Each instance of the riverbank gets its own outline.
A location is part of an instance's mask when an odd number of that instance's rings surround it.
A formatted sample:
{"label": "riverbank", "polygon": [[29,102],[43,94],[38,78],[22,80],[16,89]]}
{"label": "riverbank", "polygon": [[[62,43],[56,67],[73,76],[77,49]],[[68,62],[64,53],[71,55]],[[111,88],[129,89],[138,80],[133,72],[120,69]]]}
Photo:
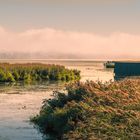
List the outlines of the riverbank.
{"label": "riverbank", "polygon": [[[5,140],[14,140],[18,139],[23,140],[43,140],[42,135],[38,130],[39,129],[34,128],[32,123],[30,123],[29,119],[39,113],[43,100],[47,98],[48,96],[48,100],[50,98],[54,90],[58,90],[62,87],[63,89],[64,83],[61,86],[59,82],[55,83],[52,82],[42,83],[41,84],[37,82],[30,85],[26,84],[15,83],[7,84],[0,84],[0,111],[4,114],[0,116],[0,139]],[[62,61],[64,62],[57,61],[53,62],[47,61],[40,61],[36,62],[36,60],[34,63],[39,63],[50,64],[54,63],[56,65],[64,65],[66,68],[71,69],[77,69],[82,72],[81,73],[81,81],[85,82],[87,80],[91,80],[96,81],[100,80],[104,81],[108,81],[113,78],[113,71],[110,69],[105,69],[102,62],[77,62]],[[15,61],[13,62],[9,61],[9,63],[21,63],[21,61]],[[31,63],[33,63],[33,61],[29,61]],[[27,61],[23,63],[27,63]]]}
{"label": "riverbank", "polygon": [[47,135],[48,134],[55,139],[85,139],[89,140],[94,139],[112,139],[110,140],[119,139],[139,139],[140,137],[140,80],[123,80],[123,81],[107,83],[102,84],[101,82],[95,83],[96,82],[77,83],[71,85],[67,87],[67,94],[62,92],[58,92],[52,100],[46,100],[41,110],[39,115],[35,116],[31,121],[38,126],[41,132]]}

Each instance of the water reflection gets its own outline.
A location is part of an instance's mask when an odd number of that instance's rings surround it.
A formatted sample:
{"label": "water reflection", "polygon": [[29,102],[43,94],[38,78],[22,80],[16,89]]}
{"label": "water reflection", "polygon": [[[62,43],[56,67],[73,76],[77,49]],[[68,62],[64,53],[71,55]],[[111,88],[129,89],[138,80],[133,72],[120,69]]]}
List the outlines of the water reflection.
{"label": "water reflection", "polygon": [[22,92],[26,93],[24,92],[35,92],[33,93],[38,92],[49,91],[58,90],[64,87],[66,83],[64,82],[56,82],[52,81],[54,82],[36,82],[28,84],[26,83],[21,82],[17,83],[0,83],[0,93],[15,94],[21,94]]}
{"label": "water reflection", "polygon": [[43,99],[50,98],[51,98],[52,91],[57,89],[61,89],[64,87],[65,83],[55,82],[44,82],[40,83],[28,84],[21,83],[7,84],[9,83],[4,84],[0,84],[0,140],[42,140],[42,134],[38,132],[38,130],[34,128],[32,124],[29,123],[29,119],[30,117],[35,115],[39,112]]}

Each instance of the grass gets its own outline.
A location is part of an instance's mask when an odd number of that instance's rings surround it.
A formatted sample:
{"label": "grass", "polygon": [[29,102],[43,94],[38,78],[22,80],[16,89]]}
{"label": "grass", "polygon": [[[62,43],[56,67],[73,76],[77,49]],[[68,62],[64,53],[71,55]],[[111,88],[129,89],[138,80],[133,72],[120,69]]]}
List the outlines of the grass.
{"label": "grass", "polygon": [[77,139],[86,140],[100,140],[98,139],[107,140],[140,140],[140,80],[122,80],[124,81],[103,83],[99,82],[97,83],[90,81],[83,83],[77,82],[66,87],[66,92],[55,92],[53,99],[45,100],[43,104],[42,108],[39,114],[30,120],[39,128],[42,133],[50,135],[50,139],[58,140],[62,139],[63,140],[73,140]]}

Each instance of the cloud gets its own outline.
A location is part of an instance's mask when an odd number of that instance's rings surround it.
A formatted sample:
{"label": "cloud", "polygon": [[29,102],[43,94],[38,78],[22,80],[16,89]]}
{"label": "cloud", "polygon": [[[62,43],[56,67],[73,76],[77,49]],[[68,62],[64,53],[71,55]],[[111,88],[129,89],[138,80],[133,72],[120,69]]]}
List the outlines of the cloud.
{"label": "cloud", "polygon": [[15,32],[9,31],[5,29],[2,27],[0,27],[0,52],[28,52],[33,53],[40,52],[45,53],[52,52],[60,54],[61,53],[87,56],[95,58],[95,57],[106,58],[128,58],[126,57],[138,58],[140,53],[140,35],[136,35],[123,33],[119,32],[113,33],[107,36],[98,35],[93,33],[78,32],[70,31],[57,30],[52,28],[34,29],[29,30],[22,32]]}

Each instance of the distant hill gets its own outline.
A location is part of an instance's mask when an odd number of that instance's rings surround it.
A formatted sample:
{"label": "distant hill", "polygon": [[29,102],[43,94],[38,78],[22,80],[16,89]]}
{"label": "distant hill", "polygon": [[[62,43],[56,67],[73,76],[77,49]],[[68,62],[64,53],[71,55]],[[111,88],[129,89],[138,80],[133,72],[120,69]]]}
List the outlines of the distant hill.
{"label": "distant hill", "polygon": [[9,52],[2,52],[4,53],[0,53],[0,59],[78,59],[82,58],[81,59],[85,57],[81,56],[80,56],[72,54],[62,54],[60,53],[58,54],[50,52],[48,53],[27,53],[29,52],[25,53]]}

